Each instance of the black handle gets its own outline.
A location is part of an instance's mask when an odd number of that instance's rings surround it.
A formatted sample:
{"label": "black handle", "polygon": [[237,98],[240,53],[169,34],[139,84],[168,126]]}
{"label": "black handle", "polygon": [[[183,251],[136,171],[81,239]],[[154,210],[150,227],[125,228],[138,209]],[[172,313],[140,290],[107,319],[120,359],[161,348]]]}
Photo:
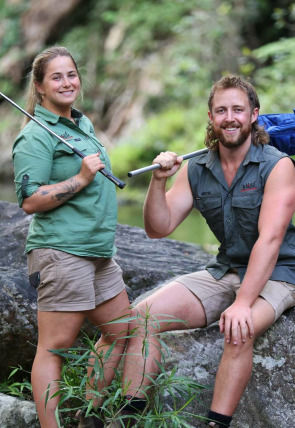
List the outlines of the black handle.
{"label": "black handle", "polygon": [[[111,181],[117,186],[121,189],[123,189],[126,185],[126,183],[116,177],[108,171],[104,169],[102,169],[98,171]],[[86,157],[84,153],[79,150],[75,147],[72,146],[71,148],[75,154],[76,153],[79,157],[83,158],[82,159]]]}

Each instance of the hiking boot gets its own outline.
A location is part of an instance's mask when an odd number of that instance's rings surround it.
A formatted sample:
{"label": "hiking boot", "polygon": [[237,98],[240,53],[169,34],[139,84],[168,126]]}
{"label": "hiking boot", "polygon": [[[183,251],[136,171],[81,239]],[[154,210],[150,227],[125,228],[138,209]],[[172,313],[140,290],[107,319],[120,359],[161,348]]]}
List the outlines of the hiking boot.
{"label": "hiking boot", "polygon": [[104,428],[105,426],[104,422],[98,417],[94,416],[94,415],[86,417],[84,415],[83,411],[79,410],[76,414],[75,416],[79,421],[79,423],[78,428]]}

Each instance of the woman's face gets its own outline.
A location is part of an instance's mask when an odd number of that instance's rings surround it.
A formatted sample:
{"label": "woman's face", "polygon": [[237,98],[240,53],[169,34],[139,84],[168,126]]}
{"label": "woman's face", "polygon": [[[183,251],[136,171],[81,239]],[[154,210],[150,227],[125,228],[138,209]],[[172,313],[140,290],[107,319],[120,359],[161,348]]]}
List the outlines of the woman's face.
{"label": "woman's face", "polygon": [[70,111],[71,105],[73,104],[80,92],[81,84],[76,67],[70,56],[58,56],[52,60],[47,64],[43,81],[41,84],[36,83],[36,87],[38,91],[42,96],[42,100],[41,105],[56,114],[63,115],[62,113]]}

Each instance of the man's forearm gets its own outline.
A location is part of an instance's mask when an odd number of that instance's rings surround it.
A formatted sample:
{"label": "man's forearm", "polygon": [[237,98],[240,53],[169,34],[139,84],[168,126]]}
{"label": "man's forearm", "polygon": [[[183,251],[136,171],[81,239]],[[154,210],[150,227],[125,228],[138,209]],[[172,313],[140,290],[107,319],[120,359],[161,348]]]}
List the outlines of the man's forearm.
{"label": "man's forearm", "polygon": [[153,238],[160,238],[168,235],[169,226],[170,220],[170,212],[167,203],[165,194],[166,188],[166,179],[158,179],[152,178],[145,201],[144,206],[144,218],[145,228],[148,235]]}
{"label": "man's forearm", "polygon": [[250,256],[247,270],[237,297],[237,301],[243,302],[250,306],[252,306],[269,279],[277,262],[281,240],[277,239],[269,240],[265,240],[259,237],[253,248]]}

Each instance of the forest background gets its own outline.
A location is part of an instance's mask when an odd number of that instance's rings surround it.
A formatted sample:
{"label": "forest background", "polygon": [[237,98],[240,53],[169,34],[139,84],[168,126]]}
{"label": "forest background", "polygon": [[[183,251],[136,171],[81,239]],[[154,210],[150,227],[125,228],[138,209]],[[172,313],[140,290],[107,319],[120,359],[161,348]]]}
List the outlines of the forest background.
{"label": "forest background", "polygon": [[[203,148],[207,119],[207,99],[213,81],[228,73],[239,74],[250,79],[256,88],[261,102],[260,114],[291,112],[295,106],[293,99],[295,88],[294,58],[295,52],[295,1],[284,0],[148,0],[0,0],[0,90],[24,108],[25,104],[24,95],[27,78],[34,56],[48,46],[55,44],[66,46],[77,60],[83,79],[84,93],[77,106],[93,121],[98,138],[105,144],[111,157],[113,173],[127,183],[125,190],[118,190],[119,207],[119,222],[142,226],[141,209],[150,178],[150,173],[130,178],[126,177],[129,171],[148,165],[160,151],[170,150],[182,154]],[[0,98],[0,199],[15,202],[11,153],[12,144],[20,128],[22,113]],[[192,239],[191,224],[172,238],[207,244],[207,249],[214,251],[215,242],[200,219],[199,231],[194,230],[196,237]]]}

